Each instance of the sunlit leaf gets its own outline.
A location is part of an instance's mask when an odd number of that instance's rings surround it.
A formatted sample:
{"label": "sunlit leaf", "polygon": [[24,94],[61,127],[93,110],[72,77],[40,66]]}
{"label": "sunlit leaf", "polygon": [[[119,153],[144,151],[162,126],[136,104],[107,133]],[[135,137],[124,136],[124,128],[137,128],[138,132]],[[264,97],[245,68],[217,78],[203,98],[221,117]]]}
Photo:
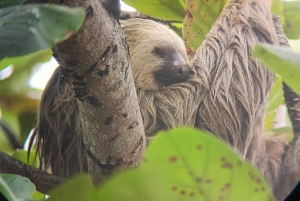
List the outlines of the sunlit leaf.
{"label": "sunlit leaf", "polygon": [[54,44],[67,38],[73,33],[80,28],[84,18],[85,13],[83,9],[79,8],[71,8],[55,5],[39,4],[37,5],[29,5],[13,6],[0,9],[0,58],[18,56],[28,54],[43,49],[49,48]]}
{"label": "sunlit leaf", "polygon": [[138,10],[138,11],[155,18],[161,19],[162,21],[167,20],[173,21],[177,21],[181,22],[183,19],[185,14],[185,10],[182,4],[184,2],[181,0],[123,0],[125,3],[133,7]]}
{"label": "sunlit leaf", "polygon": [[190,0],[186,2],[186,14],[184,18],[183,25],[183,37],[188,48],[189,54],[193,54],[194,51],[200,46],[206,35],[209,31],[211,29],[212,25],[216,20],[220,14],[225,5],[228,0],[218,0],[214,1],[200,0]]}
{"label": "sunlit leaf", "polygon": [[172,192],[177,198],[177,200],[193,199],[204,200],[223,200],[238,201],[246,199],[255,201],[274,200],[272,194],[263,178],[259,172],[246,162],[242,161],[230,148],[214,136],[200,131],[188,128],[182,128],[162,133],[156,137],[150,145],[145,155],[145,163],[142,164],[141,168],[150,167],[160,172],[167,177],[169,183],[169,187],[165,192]]}
{"label": "sunlit leaf", "polygon": [[300,95],[300,62],[299,57],[300,59],[300,53],[294,51],[290,49],[282,47],[279,47],[267,44],[260,44],[255,47],[254,54],[254,56],[258,58],[267,65],[268,69],[269,68],[281,76],[284,81],[296,92]]}
{"label": "sunlit leaf", "polygon": [[28,178],[22,177],[18,175],[6,174],[0,174],[0,191],[8,200],[13,201],[33,201],[35,200],[30,198],[32,193],[35,191],[35,187]]}
{"label": "sunlit leaf", "polygon": [[283,26],[285,33],[289,39],[299,39],[300,35],[300,17],[299,13],[300,9],[300,1],[284,1],[283,4],[284,21]]}
{"label": "sunlit leaf", "polygon": [[95,199],[91,199],[92,194],[94,193],[95,189],[90,179],[87,175],[77,175],[69,181],[67,183],[63,184],[49,193],[50,197],[48,200],[51,201],[51,200],[56,201],[60,200],[67,201],[88,201],[97,200]]}
{"label": "sunlit leaf", "polygon": [[11,156],[21,161],[34,167],[37,167],[37,160],[35,156],[36,155],[34,151],[31,151],[31,153],[29,157],[29,161],[27,161],[27,154],[28,152],[24,150],[18,149],[16,150],[12,153],[11,152]]}

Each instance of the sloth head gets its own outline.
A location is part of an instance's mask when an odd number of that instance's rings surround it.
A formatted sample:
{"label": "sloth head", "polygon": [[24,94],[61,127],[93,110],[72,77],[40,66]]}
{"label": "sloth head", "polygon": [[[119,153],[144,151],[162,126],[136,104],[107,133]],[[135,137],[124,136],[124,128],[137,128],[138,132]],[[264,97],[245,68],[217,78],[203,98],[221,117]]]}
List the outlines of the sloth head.
{"label": "sloth head", "polygon": [[[164,87],[187,80],[194,72],[189,65],[184,43],[183,43],[182,39],[171,30],[164,25],[155,22],[151,20],[139,19],[131,19],[129,20],[121,21],[122,28],[127,38],[127,42],[130,48],[131,65],[136,88],[142,90],[159,90]],[[129,36],[135,36],[133,37],[128,37]]]}

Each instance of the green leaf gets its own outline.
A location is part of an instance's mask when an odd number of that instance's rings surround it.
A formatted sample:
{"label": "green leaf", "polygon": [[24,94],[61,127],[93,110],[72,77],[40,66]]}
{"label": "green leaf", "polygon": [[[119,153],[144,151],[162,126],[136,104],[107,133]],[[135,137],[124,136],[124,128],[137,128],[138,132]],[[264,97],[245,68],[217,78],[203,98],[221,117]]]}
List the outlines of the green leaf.
{"label": "green leaf", "polygon": [[[221,200],[240,201],[246,198],[250,201],[254,201],[275,200],[270,190],[260,173],[249,164],[245,162],[230,148],[213,135],[204,132],[189,128],[180,128],[159,134],[153,141],[146,152],[144,162],[140,168],[153,169],[168,178],[169,188],[165,189],[166,193],[171,192],[180,200],[192,199],[197,200]],[[150,174],[153,176],[156,174]]]}
{"label": "green leaf", "polygon": [[60,185],[60,186],[49,193],[50,197],[48,200],[50,201],[52,200],[56,201],[60,200],[67,201],[91,201],[91,195],[94,193],[95,189],[90,179],[87,175],[83,174],[76,176],[64,184]]}
{"label": "green leaf", "polygon": [[276,75],[276,77],[270,93],[268,105],[268,107],[264,122],[264,127],[265,131],[269,131],[273,130],[274,126],[274,122],[276,115],[276,110],[279,106],[279,105],[283,103],[284,100],[283,95],[282,80],[280,76]]}
{"label": "green leaf", "polygon": [[26,0],[0,0],[0,9],[6,7],[17,5],[23,4],[25,1]]}
{"label": "green leaf", "polygon": [[297,93],[300,94],[300,62],[299,57],[300,59],[300,53],[294,51],[290,49],[282,47],[277,47],[273,45],[267,44],[259,44],[255,46],[254,53],[253,55],[258,58],[264,63],[266,64],[268,68],[269,68],[281,76],[284,81]]}
{"label": "green leaf", "polygon": [[186,14],[184,18],[183,25],[183,37],[185,41],[188,48],[188,53],[191,54],[200,46],[206,35],[209,31],[211,29],[212,25],[216,20],[220,14],[225,5],[227,0],[208,1],[206,0],[190,0],[186,2]]}
{"label": "green leaf", "polygon": [[123,3],[124,2],[130,6],[131,6],[138,10],[138,11],[155,18],[161,19],[162,20],[177,21],[181,22],[183,20],[185,13],[184,7],[182,5],[182,0],[123,0]]}
{"label": "green leaf", "polygon": [[19,56],[38,51],[38,50],[50,48],[54,44],[67,38],[77,30],[79,29],[83,21],[85,13],[83,9],[79,8],[71,8],[55,5],[39,4],[37,5],[31,5],[13,6],[1,9],[0,12],[0,60],[5,57]]}
{"label": "green leaf", "polygon": [[0,174],[0,192],[10,201],[33,201],[35,200],[30,198],[32,194],[35,190],[35,187],[28,178],[22,177],[18,175],[6,174]]}
{"label": "green leaf", "polygon": [[283,4],[284,21],[283,26],[285,33],[289,39],[299,39],[300,35],[300,17],[299,13],[300,9],[300,1],[284,1]]}
{"label": "green leaf", "polygon": [[29,89],[28,82],[32,75],[32,71],[35,66],[40,63],[42,63],[48,61],[51,57],[51,50],[49,49],[47,50],[43,50],[27,55],[18,57],[4,58],[4,59],[0,61],[0,69],[6,67],[10,65],[13,65],[13,72],[10,77],[7,78],[3,80],[0,80],[0,97],[2,97],[6,94],[13,94],[23,92],[27,92]]}
{"label": "green leaf", "polygon": [[15,158],[27,164],[27,162],[29,162],[28,164],[34,167],[37,167],[37,158],[34,156],[36,156],[36,152],[35,151],[31,151],[29,158],[29,161],[27,161],[27,154],[28,152],[24,150],[18,149],[14,151],[10,154],[13,158]]}

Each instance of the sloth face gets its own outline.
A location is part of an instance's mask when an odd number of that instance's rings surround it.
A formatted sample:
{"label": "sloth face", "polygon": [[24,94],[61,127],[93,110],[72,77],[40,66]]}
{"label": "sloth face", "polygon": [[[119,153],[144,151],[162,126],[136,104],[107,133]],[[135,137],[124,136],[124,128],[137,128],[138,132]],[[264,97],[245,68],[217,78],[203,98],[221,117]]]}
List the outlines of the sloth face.
{"label": "sloth face", "polygon": [[138,19],[131,19],[129,20],[121,21],[122,28],[126,36],[126,38],[130,51],[130,58],[132,71],[136,88],[140,90],[159,90],[173,84],[186,81],[194,72],[189,65],[189,61],[186,52],[184,44],[181,38],[175,34],[172,30],[163,25],[150,20]]}

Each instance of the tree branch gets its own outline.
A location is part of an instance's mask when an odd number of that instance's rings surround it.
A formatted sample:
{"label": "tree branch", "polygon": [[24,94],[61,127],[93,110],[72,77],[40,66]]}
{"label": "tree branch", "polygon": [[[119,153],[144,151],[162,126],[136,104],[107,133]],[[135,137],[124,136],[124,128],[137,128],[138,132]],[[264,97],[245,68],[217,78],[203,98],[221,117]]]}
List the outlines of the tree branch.
{"label": "tree branch", "polygon": [[[95,183],[100,183],[108,177],[111,173],[125,168],[137,166],[145,148],[146,144],[143,125],[140,113],[135,89],[129,61],[129,52],[124,35],[116,18],[118,18],[119,0],[104,0],[100,1],[88,0],[64,0],[64,5],[75,7],[83,7],[86,11],[86,18],[80,30],[67,40],[53,47],[53,51],[62,68],[67,72],[69,81],[73,86],[79,108],[83,135],[84,146],[88,156],[88,170],[94,180]],[[60,3],[56,0],[47,0],[47,3]],[[36,1],[30,0],[31,3]]]}
{"label": "tree branch", "polygon": [[5,174],[17,174],[27,178],[31,180],[35,185],[38,191],[43,193],[46,194],[56,187],[61,184],[67,180],[48,173],[35,168],[24,163],[18,160],[13,158],[5,153],[0,151],[0,173]]}

